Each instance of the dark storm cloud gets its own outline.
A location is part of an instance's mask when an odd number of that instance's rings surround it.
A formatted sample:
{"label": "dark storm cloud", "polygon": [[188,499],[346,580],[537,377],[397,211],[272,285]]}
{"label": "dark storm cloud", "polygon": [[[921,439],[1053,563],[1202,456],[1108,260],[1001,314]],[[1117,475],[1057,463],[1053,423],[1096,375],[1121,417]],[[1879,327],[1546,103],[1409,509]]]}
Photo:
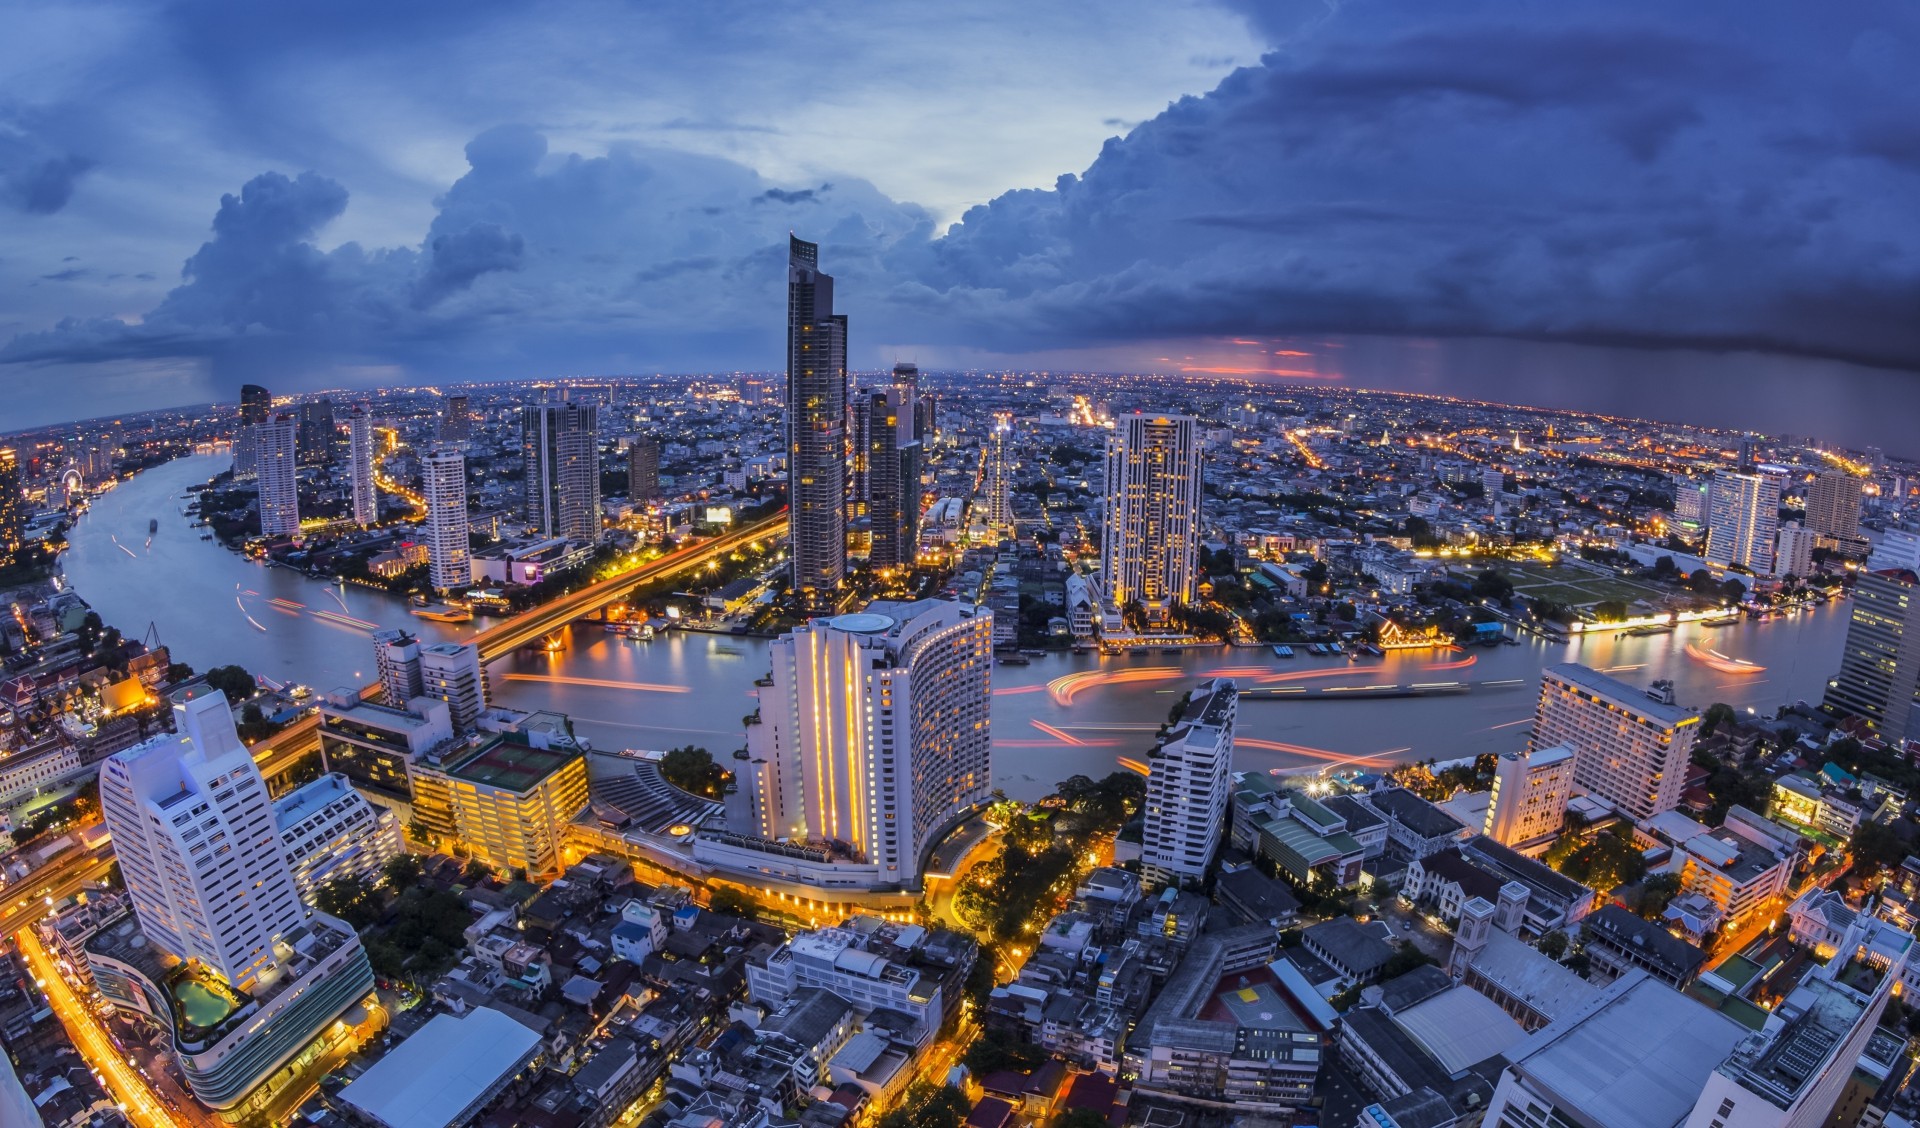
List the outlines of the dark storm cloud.
{"label": "dark storm cloud", "polygon": [[[445,191],[419,240],[400,247],[324,246],[326,228],[346,211],[347,188],[324,174],[261,174],[219,206],[212,237],[185,265],[182,283],[140,320],[75,319],[11,340],[0,361],[50,363],[150,357],[208,358],[227,380],[292,364],[391,365],[424,375],[770,366],[777,363],[783,238],[790,228],[819,243],[855,326],[855,352],[906,342],[1010,354],[1196,337],[1331,332],[1771,350],[1920,368],[1920,87],[1920,16],[1892,2],[1819,8],[1774,3],[1554,5],[1386,2],[1248,4],[1243,9],[1273,45],[1266,57],[1110,140],[1084,171],[994,197],[939,234],[921,208],[891,200],[857,177],[778,184],[733,159],[616,143],[601,157],[551,151],[542,130],[518,124],[487,130],[466,146],[469,170]],[[687,134],[748,130],[726,117],[686,117],[668,125]]]}
{"label": "dark storm cloud", "polygon": [[44,215],[56,213],[67,205],[81,176],[93,166],[92,160],[67,151],[46,136],[46,123],[31,120],[34,115],[0,109],[0,203],[27,214]]}

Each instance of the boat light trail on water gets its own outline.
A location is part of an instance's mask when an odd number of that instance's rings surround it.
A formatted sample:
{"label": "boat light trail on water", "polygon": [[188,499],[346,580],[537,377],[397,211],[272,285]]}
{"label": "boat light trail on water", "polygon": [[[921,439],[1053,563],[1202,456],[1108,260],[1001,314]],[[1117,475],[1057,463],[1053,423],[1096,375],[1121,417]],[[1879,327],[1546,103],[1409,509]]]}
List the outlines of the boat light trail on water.
{"label": "boat light trail on water", "polygon": [[1099,670],[1082,671],[1057,678],[1047,683],[1046,687],[1056,704],[1069,707],[1077,693],[1094,686],[1172,680],[1184,676],[1184,671],[1178,666],[1150,666],[1111,671]]}
{"label": "boat light trail on water", "polygon": [[505,676],[507,681],[519,681],[663,693],[684,694],[692,692],[689,687],[670,685],[550,675],[511,673]]}
{"label": "boat light trail on water", "polygon": [[350,616],[326,610],[309,609],[309,613],[315,617],[333,623],[368,630],[378,629],[379,624]]}
{"label": "boat light trail on water", "polygon": [[249,614],[242,601],[240,596],[236,595],[235,599],[236,605],[240,610],[249,623],[259,630],[264,632],[268,629]]}
{"label": "boat light trail on water", "polygon": [[1087,742],[1064,731],[1054,726],[1038,720],[1031,720],[1032,727],[1067,744],[1074,746],[1086,746]]}
{"label": "boat light trail on water", "polygon": [[992,690],[992,695],[997,696],[1033,693],[1047,691],[1050,687],[1045,684],[1035,684],[1022,686],[1003,687]]}
{"label": "boat light trail on water", "polygon": [[1734,658],[1719,651],[1705,648],[1698,643],[1691,643],[1685,648],[1689,657],[1719,672],[1747,676],[1765,672],[1766,667],[1741,659]]}
{"label": "boat light trail on water", "polygon": [[1150,774],[1149,765],[1137,759],[1126,757],[1118,757],[1117,762],[1123,767],[1143,775]]}

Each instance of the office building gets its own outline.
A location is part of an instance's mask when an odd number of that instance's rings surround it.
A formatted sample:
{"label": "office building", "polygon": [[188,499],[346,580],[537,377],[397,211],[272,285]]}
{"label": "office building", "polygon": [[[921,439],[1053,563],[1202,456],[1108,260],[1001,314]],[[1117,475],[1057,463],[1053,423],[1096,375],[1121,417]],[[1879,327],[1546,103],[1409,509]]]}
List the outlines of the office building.
{"label": "office building", "polygon": [[457,447],[440,445],[421,458],[423,490],[427,506],[426,538],[428,542],[430,581],[436,592],[464,591],[473,580],[467,499],[465,456]]}
{"label": "office building", "polygon": [[375,450],[371,416],[364,404],[358,404],[351,409],[348,422],[349,434],[349,462],[353,520],[363,528],[378,523],[378,506],[375,479]]}
{"label": "office building", "polygon": [[476,644],[439,643],[421,647],[422,694],[447,704],[455,731],[463,735],[473,732],[482,713],[486,711],[490,700],[489,686]]}
{"label": "office building", "polygon": [[403,826],[412,818],[412,794],[407,765],[415,757],[448,750],[456,738],[446,703],[419,695],[396,707],[363,701],[352,691],[335,690],[321,700],[319,733],[323,764],[328,772],[339,774],[375,804],[395,810]]}
{"label": "office building", "polygon": [[524,518],[528,526],[548,537],[560,537],[592,543],[599,539],[602,522],[597,430],[597,409],[592,404],[566,403],[528,405],[522,409],[522,446],[524,465]]}
{"label": "office building", "polygon": [[[993,615],[972,606],[941,599],[906,603],[874,602],[865,612],[816,621],[777,640],[771,647],[771,685],[761,689],[759,723],[748,726],[748,756],[739,769],[739,808],[729,815],[733,830],[766,841],[821,847],[822,874],[839,873],[833,880],[892,887],[917,882],[921,855],[938,834],[988,799],[992,786],[989,707]],[[720,843],[696,842],[696,858],[719,848]]]}
{"label": "office building", "polygon": [[555,731],[533,728],[489,734],[476,745],[456,744],[445,754],[424,754],[408,761],[414,819],[432,835],[459,843],[480,860],[502,872],[516,871],[536,877],[557,874],[561,868],[559,842],[562,829],[588,805],[588,783],[584,752],[563,720]]}
{"label": "office building", "polygon": [[10,565],[22,547],[27,520],[27,505],[22,485],[17,453],[12,448],[0,448],[0,567]]}
{"label": "office building", "polygon": [[1497,760],[1484,834],[1502,845],[1521,848],[1550,839],[1561,830],[1568,801],[1573,792],[1576,754],[1566,746],[1503,753]]}
{"label": "office building", "polygon": [[389,706],[402,707],[425,692],[421,666],[420,643],[406,631],[399,629],[383,629],[373,633],[374,649],[378,679],[382,687],[384,701]]}
{"label": "office building", "polygon": [[850,511],[866,518],[870,532],[869,566],[876,570],[912,568],[917,556],[921,446],[913,437],[911,386],[896,385],[863,390],[852,401],[856,451],[851,496],[859,505]]}
{"label": "office building", "polygon": [[911,1020],[909,1029],[892,1029],[897,1040],[919,1047],[929,1043],[947,1015],[959,1002],[957,995],[977,953],[972,941],[955,934],[913,925],[888,924],[868,915],[850,918],[840,926],[796,933],[776,948],[755,953],[745,964],[748,1000],[771,1009],[810,989],[832,992],[864,1017],[885,1011],[888,1022]]}
{"label": "office building", "polygon": [[996,414],[983,454],[981,522],[985,525],[989,542],[1014,533],[1015,525],[1011,508],[1011,484],[1009,475],[1007,446],[1010,440],[1011,424],[1008,416]]}
{"label": "office building", "polygon": [[297,420],[291,413],[279,413],[251,429],[254,473],[258,481],[258,506],[262,536],[270,538],[297,535],[300,527],[297,468]]}
{"label": "office building", "polygon": [[256,464],[253,428],[267,421],[272,411],[272,397],[266,388],[246,383],[240,390],[237,431],[234,446],[233,474],[237,480],[254,476]]}
{"label": "office building", "polygon": [[1197,595],[1198,575],[1197,558],[1201,518],[1202,458],[1195,417],[1133,414],[1120,417],[1108,442],[1105,491],[1106,504],[1100,583],[1112,613],[1122,615],[1136,606],[1147,623],[1164,623],[1175,606],[1192,602]]}
{"label": "office building", "polygon": [[1721,471],[1715,473],[1711,497],[1706,559],[1723,567],[1741,568],[1761,577],[1774,574],[1773,553],[1785,476],[1775,468],[1763,467],[1752,473]]}
{"label": "office building", "polygon": [[303,1051],[323,1037],[331,1049],[352,1034],[335,1020],[372,993],[374,978],[358,938],[344,923],[304,906],[279,836],[264,781],[237,733],[225,698],[216,691],[176,705],[177,734],[154,738],[103,761],[100,776],[100,804],[125,880],[133,918],[102,927],[86,944],[87,964],[99,989],[119,1007],[145,1014],[167,1030],[181,1071],[197,1100],[219,1110],[258,1111],[277,1091],[318,1080],[304,1074]]}
{"label": "office building", "polygon": [[373,805],[340,773],[328,772],[298,788],[274,803],[275,822],[297,891],[302,901],[312,904],[316,888],[330,881],[352,877],[370,884],[380,881],[385,864],[404,850],[399,819],[393,810]]}
{"label": "office building", "polygon": [[471,414],[468,396],[461,394],[447,395],[443,401],[438,428],[438,439],[445,443],[465,443],[471,438]]}
{"label": "office building", "polygon": [[793,591],[811,610],[829,610],[837,604],[846,569],[847,436],[847,318],[833,311],[833,278],[818,269],[818,245],[792,237],[789,254],[786,415],[789,487],[789,541]]}
{"label": "office building", "polygon": [[1565,663],[1548,667],[1544,672],[1529,749],[1533,754],[1564,745],[1575,753],[1574,781],[1577,790],[1604,801],[1634,820],[1644,820],[1677,807],[1700,717],[1692,711],[1651,699],[1645,692],[1579,664]]}
{"label": "office building", "polygon": [[1888,1004],[1905,964],[1904,953],[1894,967],[1876,976],[1839,978],[1835,962],[1809,972],[1768,1015],[1763,1029],[1745,1039],[1708,1076],[1684,1128],[1822,1128],[1826,1125],[1856,1122],[1852,1117],[1836,1118],[1834,1112]]}
{"label": "office building", "polygon": [[1839,671],[1828,684],[1823,704],[1829,711],[1861,718],[1875,734],[1895,746],[1920,734],[1916,693],[1920,691],[1920,582],[1911,570],[1887,570],[1861,573],[1854,587],[1849,626]]}
{"label": "office building", "polygon": [[1705,528],[1710,518],[1711,479],[1684,477],[1674,477],[1673,482],[1675,494],[1674,513],[1677,521],[1696,528]]}
{"label": "office building", "polygon": [[1808,487],[1805,508],[1805,525],[1817,534],[1838,539],[1851,539],[1858,536],[1864,492],[1864,480],[1838,469],[1819,473]]}
{"label": "office building", "polygon": [[1191,691],[1174,723],[1150,755],[1143,827],[1142,874],[1148,889],[1201,881],[1218,851],[1228,809],[1238,688],[1231,679],[1214,678],[1202,682]]}
{"label": "office building", "polygon": [[657,439],[649,436],[638,436],[631,441],[628,448],[629,460],[629,499],[637,505],[643,505],[658,498],[660,494],[660,445]]}
{"label": "office building", "polygon": [[1775,556],[1775,570],[1778,575],[1805,578],[1811,574],[1814,568],[1813,554],[1818,538],[1814,531],[1799,522],[1788,521],[1781,524],[1777,534]]}
{"label": "office building", "polygon": [[302,402],[297,408],[299,461],[304,464],[324,465],[328,463],[337,434],[333,403],[329,398]]}

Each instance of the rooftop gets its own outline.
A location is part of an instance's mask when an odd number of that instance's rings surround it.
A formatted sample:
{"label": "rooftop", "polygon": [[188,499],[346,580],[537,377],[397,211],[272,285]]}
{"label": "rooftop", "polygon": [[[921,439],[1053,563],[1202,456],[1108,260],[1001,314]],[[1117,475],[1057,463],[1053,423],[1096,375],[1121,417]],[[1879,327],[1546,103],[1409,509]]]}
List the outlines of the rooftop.
{"label": "rooftop", "polygon": [[1599,937],[1618,947],[1634,952],[1678,976],[1685,977],[1695,974],[1706,961],[1707,955],[1704,950],[1617,905],[1608,904],[1587,917],[1581,928],[1589,943]]}
{"label": "rooftop", "polygon": [[1661,703],[1648,696],[1645,691],[1577,663],[1559,663],[1547,667],[1543,673],[1564,683],[1586,691],[1633,714],[1652,720],[1667,728],[1698,721],[1700,715],[1679,706]]}
{"label": "rooftop", "polygon": [[1471,988],[1455,986],[1394,1015],[1392,1019],[1434,1057],[1450,1074],[1462,1072],[1472,1065],[1507,1051],[1527,1036],[1521,1026],[1496,1003]]}
{"label": "rooftop", "polygon": [[1709,1075],[1749,1032],[1736,1021],[1635,970],[1612,984],[1573,1012],[1537,1032],[1507,1054],[1514,1069],[1567,1106],[1580,1109],[1597,1128],[1670,1128],[1687,1118]]}
{"label": "rooftop", "polygon": [[578,748],[537,748],[514,734],[501,733],[493,736],[483,743],[477,751],[454,764],[448,772],[452,777],[481,785],[517,792],[528,791],[581,756]]}
{"label": "rooftop", "polygon": [[340,1099],[365,1115],[394,1128],[442,1128],[457,1121],[496,1084],[518,1070],[540,1042],[537,1034],[502,1012],[481,1005],[463,1016],[439,1014],[341,1091]]}
{"label": "rooftop", "polygon": [[1463,823],[1435,805],[1404,789],[1388,788],[1373,793],[1367,799],[1376,809],[1424,838],[1442,837],[1466,829]]}
{"label": "rooftop", "polygon": [[275,820],[283,828],[301,822],[322,810],[331,803],[355,794],[345,777],[336,771],[322,775],[274,802]]}

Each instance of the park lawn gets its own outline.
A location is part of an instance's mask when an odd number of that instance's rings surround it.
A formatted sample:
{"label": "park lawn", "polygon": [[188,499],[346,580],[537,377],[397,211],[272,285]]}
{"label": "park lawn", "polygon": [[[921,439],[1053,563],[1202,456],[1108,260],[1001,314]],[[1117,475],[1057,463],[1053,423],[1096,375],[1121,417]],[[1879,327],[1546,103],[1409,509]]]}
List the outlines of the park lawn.
{"label": "park lawn", "polygon": [[1576,607],[1586,606],[1614,599],[1629,604],[1643,600],[1657,604],[1670,593],[1648,585],[1608,575],[1598,575],[1562,564],[1520,563],[1503,563],[1496,566],[1513,583],[1516,594]]}

